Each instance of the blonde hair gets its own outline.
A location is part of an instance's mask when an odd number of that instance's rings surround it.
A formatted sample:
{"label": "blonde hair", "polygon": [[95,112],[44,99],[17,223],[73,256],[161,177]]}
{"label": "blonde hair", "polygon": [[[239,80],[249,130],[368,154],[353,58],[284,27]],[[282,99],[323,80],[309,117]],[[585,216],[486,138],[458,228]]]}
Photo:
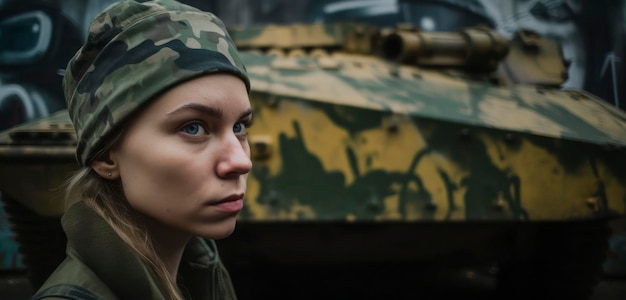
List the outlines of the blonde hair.
{"label": "blonde hair", "polygon": [[[138,213],[131,207],[126,198],[120,181],[104,179],[90,167],[86,166],[69,179],[66,194],[66,207],[78,201],[83,201],[106,221],[123,241],[129,245],[138,255],[152,267],[162,285],[166,298],[174,300],[184,300],[176,283],[176,279],[168,270],[165,263],[157,253],[152,240],[138,217]],[[99,153],[105,153],[120,140],[123,134],[121,130],[119,134],[112,139]]]}

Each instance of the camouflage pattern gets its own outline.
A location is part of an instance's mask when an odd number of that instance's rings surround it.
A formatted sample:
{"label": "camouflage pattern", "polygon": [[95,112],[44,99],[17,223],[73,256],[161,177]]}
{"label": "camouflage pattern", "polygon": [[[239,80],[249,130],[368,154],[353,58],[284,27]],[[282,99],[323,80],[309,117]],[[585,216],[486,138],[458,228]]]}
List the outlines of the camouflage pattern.
{"label": "camouflage pattern", "polygon": [[86,43],[69,62],[63,82],[69,113],[78,135],[77,158],[82,165],[88,164],[100,144],[113,129],[142,105],[171,86],[199,75],[220,72],[228,72],[241,77],[249,91],[250,86],[245,69],[235,47],[222,22],[214,15],[171,0],[141,1],[122,1],[114,4],[95,17],[89,28],[89,35]]}
{"label": "camouflage pattern", "polygon": [[[538,76],[533,78],[535,85],[518,84],[506,74],[537,73],[526,64],[516,72],[481,73],[474,69],[428,69],[413,65],[391,63],[363,51],[377,52],[375,38],[384,38],[384,34],[365,26],[320,25],[274,26],[267,30],[274,33],[282,30],[293,34],[268,34],[261,29],[236,29],[230,31],[242,53],[253,87],[251,99],[255,115],[255,125],[249,130],[254,166],[249,182],[248,199],[241,220],[260,221],[319,220],[326,221],[362,221],[561,220],[608,218],[626,213],[626,167],[619,158],[626,154],[626,115],[588,93],[554,87],[557,76],[546,76],[544,86]],[[257,47],[273,45],[272,36],[280,36],[283,42],[272,48]],[[539,51],[540,55],[554,55],[553,45],[544,45],[551,51]],[[564,60],[559,56],[548,60],[555,67]],[[253,53],[259,49],[268,49],[263,53]],[[290,46],[284,40],[295,41]]]}

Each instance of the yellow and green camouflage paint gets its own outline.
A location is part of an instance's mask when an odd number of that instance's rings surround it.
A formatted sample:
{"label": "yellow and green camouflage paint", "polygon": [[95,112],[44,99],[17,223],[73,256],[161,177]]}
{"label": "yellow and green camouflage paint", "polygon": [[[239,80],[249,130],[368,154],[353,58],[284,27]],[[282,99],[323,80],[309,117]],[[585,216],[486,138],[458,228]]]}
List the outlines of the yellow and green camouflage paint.
{"label": "yellow and green camouflage paint", "polygon": [[[255,109],[255,124],[250,133],[255,166],[249,181],[248,203],[242,218],[252,220],[394,221],[533,220],[571,220],[623,215],[626,211],[626,171],[622,158],[626,143],[626,115],[587,93],[527,84],[501,84],[493,80],[476,80],[480,72],[468,69],[456,73],[448,68],[428,68],[390,62],[364,52],[375,52],[376,38],[384,38],[385,33],[352,24],[344,26],[335,24],[272,28],[265,30],[236,30],[231,32],[239,48],[263,49],[269,54],[242,54],[252,82],[252,102]],[[358,35],[363,47],[349,46]],[[306,55],[289,55],[304,48]]]}
{"label": "yellow and green camouflage paint", "polygon": [[[305,220],[350,222],[369,221],[453,222],[458,221],[561,221],[608,218],[626,214],[626,115],[585,92],[559,89],[554,80],[561,74],[549,74],[543,85],[540,77],[517,79],[506,75],[529,71],[508,72],[500,68],[476,68],[470,63],[423,66],[417,58],[411,64],[385,59],[380,54],[380,46],[395,31],[354,24],[324,24],[231,29],[231,36],[239,49],[251,83],[251,98],[255,120],[249,134],[254,166],[249,178],[245,209],[240,216],[241,221],[286,221]],[[1,190],[43,214],[54,215],[62,212],[60,184],[77,165],[72,164],[75,137],[67,133],[64,140],[52,135],[69,124],[66,111],[50,119],[12,129],[0,136]],[[37,173],[39,182],[25,194],[18,182]],[[500,42],[486,42],[487,46],[465,41],[469,48],[502,47]],[[456,48],[465,35],[459,34],[445,40]],[[526,55],[523,59],[542,61],[542,51]],[[417,57],[429,57],[418,48],[412,50]],[[48,136],[46,143],[28,136]],[[53,153],[60,163],[55,164],[47,160]],[[426,33],[417,40],[427,45]],[[499,50],[519,53],[518,48]]]}

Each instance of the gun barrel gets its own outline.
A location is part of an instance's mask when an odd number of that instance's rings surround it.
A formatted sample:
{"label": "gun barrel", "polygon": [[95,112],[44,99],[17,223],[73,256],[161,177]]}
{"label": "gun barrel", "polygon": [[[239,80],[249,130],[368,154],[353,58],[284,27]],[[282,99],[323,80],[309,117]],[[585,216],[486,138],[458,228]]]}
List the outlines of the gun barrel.
{"label": "gun barrel", "polygon": [[381,45],[381,53],[385,58],[400,62],[428,66],[470,67],[492,69],[507,55],[509,47],[509,41],[494,30],[481,27],[474,27],[455,32],[430,32],[399,30],[385,36]]}

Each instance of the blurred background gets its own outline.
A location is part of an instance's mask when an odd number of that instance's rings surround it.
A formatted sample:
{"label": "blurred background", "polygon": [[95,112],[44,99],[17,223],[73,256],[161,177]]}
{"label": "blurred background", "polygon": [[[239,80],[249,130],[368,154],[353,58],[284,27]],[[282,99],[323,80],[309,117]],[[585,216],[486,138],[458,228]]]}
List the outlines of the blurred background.
{"label": "blurred background", "polygon": [[[308,24],[346,21],[366,23],[382,27],[393,27],[400,23],[409,23],[427,32],[454,31],[468,26],[481,25],[491,27],[510,40],[519,29],[532,30],[559,44],[568,67],[563,89],[582,89],[603,99],[610,106],[626,109],[625,61],[626,47],[626,0],[577,1],[573,0],[406,0],[185,0],[184,2],[216,14],[230,27],[264,26],[271,24]],[[0,0],[0,130],[50,115],[66,108],[61,88],[61,80],[67,62],[84,41],[90,21],[97,13],[114,1],[108,0]],[[360,278],[365,266],[357,265],[335,269],[324,266],[293,267],[259,264],[254,274],[233,273],[238,290],[243,298],[261,295],[265,298],[305,298],[298,282],[318,280],[321,291],[311,292],[317,296],[332,294],[336,286],[349,286],[346,298],[374,296],[379,294],[358,294],[357,287],[382,282],[381,277],[418,289],[408,294],[392,289],[379,291],[382,296],[404,298],[423,297],[442,300],[448,296],[489,295],[493,284],[488,277],[489,270],[471,268],[444,274],[432,269],[411,277],[403,276],[412,265],[381,265],[379,275]],[[23,259],[6,213],[0,205],[0,299],[26,299],[33,290],[26,277],[29,268]],[[610,223],[609,249],[603,267],[603,281],[597,286],[592,299],[626,299],[626,222],[622,219]],[[231,238],[245,240],[247,224]],[[227,264],[237,265],[236,258],[223,254]],[[327,232],[329,239],[338,238]]]}

